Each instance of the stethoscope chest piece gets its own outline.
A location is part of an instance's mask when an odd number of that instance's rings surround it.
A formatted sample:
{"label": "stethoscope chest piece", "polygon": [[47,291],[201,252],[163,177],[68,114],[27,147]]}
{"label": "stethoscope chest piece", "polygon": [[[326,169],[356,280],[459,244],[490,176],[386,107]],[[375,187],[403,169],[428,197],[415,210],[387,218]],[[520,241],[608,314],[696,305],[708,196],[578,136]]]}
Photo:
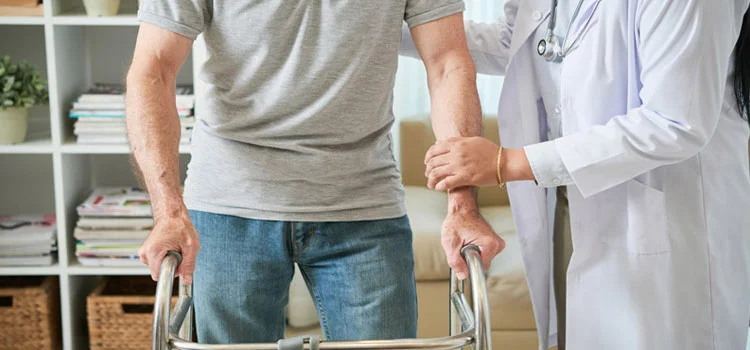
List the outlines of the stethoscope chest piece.
{"label": "stethoscope chest piece", "polygon": [[537,52],[540,56],[544,56],[546,52],[547,48],[547,42],[545,39],[541,39],[538,44],[537,48]]}
{"label": "stethoscope chest piece", "polygon": [[543,39],[538,42],[537,49],[537,53],[547,61],[550,62],[562,62],[562,57],[559,45],[554,35],[548,35]]}

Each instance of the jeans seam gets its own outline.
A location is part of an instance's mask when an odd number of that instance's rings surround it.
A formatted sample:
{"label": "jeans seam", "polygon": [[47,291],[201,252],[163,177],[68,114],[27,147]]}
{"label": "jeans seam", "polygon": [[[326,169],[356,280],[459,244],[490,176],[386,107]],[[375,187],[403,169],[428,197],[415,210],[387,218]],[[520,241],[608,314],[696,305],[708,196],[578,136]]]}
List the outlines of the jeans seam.
{"label": "jeans seam", "polygon": [[298,264],[301,272],[308,282],[311,291],[315,300],[318,310],[324,335],[326,340],[331,338],[326,316],[326,315],[322,301],[317,290],[317,287],[306,266]]}
{"label": "jeans seam", "polygon": [[301,254],[302,254],[309,250],[312,246],[314,246],[318,239],[319,235],[320,234],[316,234],[316,227],[313,223],[308,234],[308,235],[312,237],[308,243],[303,246],[301,250],[296,253]]}
{"label": "jeans seam", "polygon": [[292,256],[292,261],[297,261],[297,247],[295,233],[295,223],[293,222],[289,222],[289,228],[290,226],[289,234]]}

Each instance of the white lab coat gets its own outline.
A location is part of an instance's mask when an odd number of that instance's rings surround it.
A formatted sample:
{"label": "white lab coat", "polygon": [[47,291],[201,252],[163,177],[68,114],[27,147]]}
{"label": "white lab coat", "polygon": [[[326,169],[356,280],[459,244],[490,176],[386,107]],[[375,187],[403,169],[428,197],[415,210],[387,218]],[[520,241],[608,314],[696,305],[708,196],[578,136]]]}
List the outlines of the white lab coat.
{"label": "white lab coat", "polygon": [[[747,145],[750,127],[739,117],[729,77],[732,71],[731,55],[749,0],[603,0],[579,46],[564,60],[561,80],[563,137],[554,141],[576,185],[568,187],[573,249],[567,280],[567,349],[669,350],[744,349],[750,317],[750,178]],[[505,18],[494,24],[467,23],[468,44],[480,73],[506,75],[498,110],[501,138],[505,147],[521,147],[543,141],[545,113],[531,63],[537,45],[530,36],[549,15],[549,0],[507,0]],[[557,341],[551,264],[554,193],[527,181],[507,184],[540,336],[540,350]],[[409,37],[402,45],[402,53],[416,55]]]}

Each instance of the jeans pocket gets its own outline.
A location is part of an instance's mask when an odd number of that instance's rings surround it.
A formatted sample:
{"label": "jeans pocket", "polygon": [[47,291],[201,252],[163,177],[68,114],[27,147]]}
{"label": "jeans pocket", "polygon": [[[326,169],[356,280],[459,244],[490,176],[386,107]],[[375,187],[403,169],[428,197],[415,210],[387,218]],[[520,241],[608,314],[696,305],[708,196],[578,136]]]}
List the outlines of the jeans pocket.
{"label": "jeans pocket", "polygon": [[641,183],[636,180],[630,180],[627,184],[627,247],[629,252],[641,255],[647,255],[665,253],[671,251],[671,246],[668,229],[668,220],[666,214],[666,201],[665,194],[661,191]]}

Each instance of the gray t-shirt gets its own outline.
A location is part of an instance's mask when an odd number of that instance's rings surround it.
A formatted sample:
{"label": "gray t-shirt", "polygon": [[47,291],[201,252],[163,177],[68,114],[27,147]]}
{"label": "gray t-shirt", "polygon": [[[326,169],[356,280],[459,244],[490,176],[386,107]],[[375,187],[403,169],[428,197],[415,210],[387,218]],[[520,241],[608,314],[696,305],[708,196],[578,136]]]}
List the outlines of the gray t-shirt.
{"label": "gray t-shirt", "polygon": [[302,221],[349,221],[394,218],[405,214],[400,176],[393,154],[390,130],[394,120],[392,109],[394,84],[403,20],[412,27],[463,11],[464,0],[143,0],[138,15],[140,21],[150,23],[190,38],[203,33],[209,55],[200,76],[207,84],[206,98],[197,102],[198,121],[193,134],[192,158],[189,165],[184,197],[189,209],[266,220]]}

